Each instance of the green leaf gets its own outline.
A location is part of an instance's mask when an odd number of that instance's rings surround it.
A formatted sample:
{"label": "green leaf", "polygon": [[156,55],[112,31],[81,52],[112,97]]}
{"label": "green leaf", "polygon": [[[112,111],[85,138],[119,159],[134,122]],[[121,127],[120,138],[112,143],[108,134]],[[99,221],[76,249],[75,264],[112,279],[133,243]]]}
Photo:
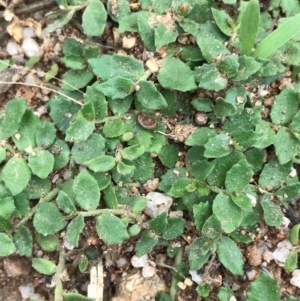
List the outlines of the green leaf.
{"label": "green leaf", "polygon": [[69,126],[72,116],[76,114],[79,111],[80,107],[79,105],[66,99],[62,97],[54,97],[56,98],[51,98],[49,102],[50,110],[50,115],[53,120],[55,124],[61,131],[65,133]]}
{"label": "green leaf", "polygon": [[[230,301],[230,299],[233,295],[234,296],[233,292],[230,288],[226,287],[221,287],[218,292],[218,297],[220,300],[221,301]],[[224,4],[226,2],[223,0]]]}
{"label": "green leaf", "polygon": [[201,268],[207,262],[210,255],[210,252],[203,253],[202,249],[203,249],[204,244],[207,242],[207,238],[203,237],[201,237],[195,239],[190,246],[189,259],[190,265],[190,269],[193,270],[197,270]]}
{"label": "green leaf", "polygon": [[243,193],[239,194],[232,194],[231,197],[232,201],[243,210],[245,211],[252,212],[252,204],[251,200],[248,196]]}
{"label": "green leaf", "polygon": [[53,144],[54,141],[56,137],[56,130],[54,126],[50,121],[46,120],[42,120],[40,123],[36,133],[36,142],[39,147],[47,147]]}
{"label": "green leaf", "polygon": [[[196,35],[198,34],[199,30],[199,25],[194,21],[190,19],[186,18],[182,19],[178,22],[181,28],[187,33],[189,33],[195,36]],[[202,58],[202,55],[201,56]]]}
{"label": "green leaf", "polygon": [[300,13],[299,13],[293,17],[286,22],[275,30],[264,39],[257,47],[252,56],[266,58],[272,54],[279,48],[285,44],[291,39],[297,35],[300,31]]}
{"label": "green leaf", "polygon": [[277,284],[275,279],[263,272],[262,272],[256,280],[250,284],[250,288],[247,294],[247,298],[246,301],[262,301],[260,300],[269,301],[278,301],[282,298],[280,297],[281,293],[280,286]]}
{"label": "green leaf", "polygon": [[[45,81],[48,82],[58,74],[59,69],[58,65],[54,63],[55,64],[52,64],[50,68],[45,75],[44,78]],[[36,61],[34,62],[33,63],[32,61],[33,65],[40,60],[40,57],[36,57]],[[29,66],[27,67],[31,68],[34,66],[30,67]],[[31,61],[30,63],[31,64]]]}
{"label": "green leaf", "polygon": [[66,132],[66,136],[65,140],[77,143],[82,142],[87,140],[89,136],[91,136],[94,130],[95,126],[94,122],[89,121],[85,118],[81,116],[78,116],[71,124],[69,128],[68,128]]}
{"label": "green leaf", "polygon": [[262,64],[256,61],[253,57],[249,57],[245,55],[241,55],[243,56],[239,56],[238,63],[239,63],[239,67],[238,72],[234,79],[238,81],[241,81],[248,80],[250,76],[256,73],[262,66]]}
{"label": "green leaf", "polygon": [[229,193],[236,192],[243,190],[249,183],[253,175],[253,171],[252,170],[251,165],[249,165],[246,159],[243,159],[239,161],[239,162],[232,166],[232,167],[227,173],[225,183],[226,189]]}
{"label": "green leaf", "polygon": [[31,200],[34,199],[39,199],[45,196],[51,189],[51,182],[48,178],[44,179],[39,178],[38,176],[32,175],[30,180],[23,192],[25,193],[27,198]]}
{"label": "green leaf", "polygon": [[76,211],[76,208],[74,204],[67,194],[62,190],[60,190],[56,199],[56,201],[60,209],[61,209],[66,213],[70,213]]}
{"label": "green leaf", "polygon": [[64,293],[63,295],[62,293],[63,300],[66,301],[94,301],[94,299],[85,297],[79,294],[75,293]]}
{"label": "green leaf", "polygon": [[103,190],[105,203],[106,203],[107,208],[116,209],[117,209],[118,205],[118,201],[116,196],[115,189],[113,186],[109,186]]}
{"label": "green leaf", "polygon": [[152,230],[156,232],[156,234],[162,234],[165,230],[167,226],[167,216],[166,212],[162,212],[154,218],[149,221],[149,226],[150,230]]}
{"label": "green leaf", "polygon": [[211,291],[212,291],[212,287],[208,284],[206,283],[202,283],[196,288],[196,292],[200,295],[198,296],[204,297],[208,297]]}
{"label": "green leaf", "polygon": [[160,70],[157,78],[162,87],[169,89],[173,89],[184,92],[196,89],[196,86],[194,76],[192,70],[185,64],[181,60],[173,58],[166,58],[163,60],[163,64]]}
{"label": "green leaf", "polygon": [[53,32],[56,30],[61,28],[67,24],[72,18],[75,12],[74,8],[69,10],[61,10],[57,15],[56,19],[54,23],[52,23],[46,27],[46,31],[49,32]]}
{"label": "green leaf", "polygon": [[0,231],[3,232],[13,230],[13,225],[9,219],[5,219],[4,217],[0,216]]}
{"label": "green leaf", "polygon": [[213,213],[214,213],[221,223],[222,229],[223,229],[225,233],[229,233],[235,230],[240,224],[242,220],[242,212],[240,208],[231,200],[229,196],[224,195],[223,193],[219,193],[216,197],[213,202]]}
{"label": "green leaf", "polygon": [[28,165],[31,169],[33,174],[34,174],[43,179],[47,178],[49,174],[53,171],[54,161],[54,157],[49,151],[45,150],[33,149],[28,158]]}
{"label": "green leaf", "polygon": [[56,140],[54,144],[53,144],[49,150],[54,156],[54,160],[55,160],[53,169],[55,170],[61,169],[66,166],[69,161],[70,157],[69,159],[70,151],[68,146],[63,140],[57,139]]}
{"label": "green leaf", "polygon": [[202,66],[198,67],[195,68],[194,73],[196,81],[199,82],[199,88],[201,88],[215,91],[217,92],[223,89],[227,86],[227,79],[221,74],[218,71],[215,63],[211,63],[213,64],[203,64]]}
{"label": "green leaf", "polygon": [[285,262],[285,267],[284,267],[286,271],[291,272],[292,272],[297,268],[298,254],[296,250],[292,250],[288,255]]}
{"label": "green leaf", "polygon": [[169,195],[175,198],[183,197],[189,193],[187,189],[188,185],[191,185],[192,183],[192,179],[190,178],[178,178],[173,184],[171,188],[168,192]]}
{"label": "green leaf", "polygon": [[227,135],[223,134],[219,134],[219,135],[209,139],[207,143],[204,145],[205,149],[204,156],[207,158],[217,158],[222,157],[227,155],[233,150],[230,144],[230,142],[231,138]]}
{"label": "green leaf", "polygon": [[167,28],[167,26],[166,25],[162,23],[158,23],[158,24],[154,31],[155,33],[155,44],[156,48],[159,48],[175,41],[178,35],[178,31],[175,24],[172,25],[172,28]]}
{"label": "green leaf", "polygon": [[220,10],[213,8],[211,8],[212,13],[217,25],[218,25],[219,28],[225,35],[230,36],[232,35],[232,30],[229,23],[230,19],[230,17],[224,10]]}
{"label": "green leaf", "polygon": [[157,91],[157,89],[153,83],[146,81],[142,80],[138,82],[139,88],[139,89],[136,93],[136,105],[141,106],[142,109],[151,110],[159,110],[159,109],[167,107],[167,103],[161,93]]}
{"label": "green leaf", "polygon": [[207,112],[211,112],[212,111],[214,106],[213,102],[209,99],[208,98],[204,98],[198,97],[200,98],[193,99],[191,103],[194,108],[199,111]]}
{"label": "green leaf", "polygon": [[20,255],[21,256],[28,256],[28,257],[32,255],[32,236],[29,229],[27,227],[23,226],[21,226],[16,232],[14,236],[14,243],[16,247],[17,251]]}
{"label": "green leaf", "polygon": [[126,164],[121,161],[121,162],[118,163],[116,167],[117,168],[117,172],[122,175],[128,175],[132,173],[135,169],[135,166],[129,165]]}
{"label": "green leaf", "polygon": [[94,109],[95,119],[99,121],[100,120],[104,119],[107,113],[107,102],[104,95],[99,91],[95,88],[97,86],[88,86],[84,95],[84,100],[85,98],[86,103],[92,103]]}
{"label": "green leaf", "polygon": [[107,10],[113,20],[118,21],[124,17],[130,14],[130,6],[127,0],[119,0],[116,2],[113,0],[108,0],[107,3]]}
{"label": "green leaf", "polygon": [[244,156],[241,152],[235,151],[234,151],[229,154],[223,157],[215,159],[215,166],[211,172],[209,174],[207,178],[207,181],[209,185],[218,186],[218,187],[225,186],[225,181],[228,170],[230,170],[232,166],[240,161]]}
{"label": "green leaf", "polygon": [[11,238],[7,235],[3,233],[0,233],[0,256],[5,257],[10,255],[16,252],[16,248]]}
{"label": "green leaf", "polygon": [[186,222],[184,219],[180,218],[169,218],[167,221],[167,226],[164,232],[163,233],[163,238],[167,239],[168,240],[174,239],[181,235],[183,233]]}
{"label": "green leaf", "polygon": [[270,114],[272,121],[275,124],[286,124],[292,121],[293,117],[294,117],[298,110],[299,102],[298,95],[291,87],[287,86],[280,92],[280,94],[276,96],[275,95],[275,100]]}
{"label": "green leaf", "polygon": [[209,140],[217,135],[215,130],[205,127],[201,127],[203,128],[198,129],[191,134],[190,134],[188,138],[185,142],[186,145],[191,146],[196,145],[201,146],[206,144]]}
{"label": "green leaf", "polygon": [[124,98],[130,94],[134,91],[134,82],[130,79],[118,76],[117,77],[111,78],[106,81],[106,82],[99,84],[95,87],[98,91],[102,92],[105,95],[113,99],[120,99]]}
{"label": "green leaf", "polygon": [[64,217],[59,211],[56,206],[51,203],[39,203],[36,207],[36,212],[33,219],[33,223],[34,227],[38,233],[45,235],[53,234],[59,231],[65,227]]}
{"label": "green leaf", "polygon": [[276,134],[274,143],[276,154],[280,163],[284,164],[294,159],[294,158],[298,151],[298,140],[287,130],[283,128],[281,128]]}
{"label": "green leaf", "polygon": [[208,63],[213,63],[216,58],[222,55],[229,55],[230,53],[228,49],[223,45],[223,43],[214,37],[207,36],[203,36],[203,34],[199,34],[195,37],[197,38],[197,43],[200,48],[204,58],[205,58]]}
{"label": "green leaf", "polygon": [[121,152],[122,159],[123,158],[131,161],[136,159],[142,155],[143,155],[145,151],[145,147],[142,145],[137,144],[124,148]]}
{"label": "green leaf", "polygon": [[191,169],[191,173],[196,179],[201,181],[205,181],[214,168],[216,164],[216,161],[198,160],[200,161],[197,161],[193,164]]}
{"label": "green leaf", "polygon": [[180,152],[180,148],[177,145],[173,144],[167,144],[169,145],[164,145],[158,155],[159,158],[162,163],[163,164],[169,168],[171,168],[175,167],[175,163],[177,162],[178,158],[178,153]]}
{"label": "green leaf", "polygon": [[204,223],[209,217],[212,213],[212,209],[210,204],[207,202],[201,202],[198,204],[193,206],[193,211],[196,229],[199,231],[201,231]]}
{"label": "green leaf", "polygon": [[35,136],[38,129],[40,125],[39,118],[35,115],[34,114],[32,110],[26,110],[23,116],[17,132],[12,138],[15,144],[19,150],[24,150],[28,147],[34,147],[36,144],[36,140]]}
{"label": "green leaf", "polygon": [[209,239],[216,239],[220,237],[222,233],[221,223],[220,222],[216,217],[214,214],[207,219],[203,225],[202,230],[202,234]]}
{"label": "green leaf", "polygon": [[238,61],[239,56],[236,54],[232,54],[228,56],[227,56],[222,60],[220,62],[218,68],[220,72],[225,74],[227,78],[231,78],[237,75],[238,70],[240,65]]}
{"label": "green leaf", "polygon": [[6,197],[2,196],[0,200],[0,216],[5,217],[3,218],[9,219],[14,211],[15,209],[14,201],[13,197],[9,196]]}
{"label": "green leaf", "polygon": [[103,128],[103,134],[108,138],[112,138],[121,136],[126,130],[125,123],[120,119],[114,119],[106,122]]}
{"label": "green leaf", "polygon": [[23,191],[23,190],[27,185],[30,179],[31,175],[31,173],[29,167],[28,168],[26,161],[22,158],[20,158],[12,157],[6,164],[2,171],[2,178],[5,183],[6,187],[11,191],[12,195],[16,195]]}
{"label": "green leaf", "polygon": [[137,241],[135,249],[137,256],[140,257],[146,254],[149,254],[156,245],[157,245],[158,241],[158,237],[152,231],[148,230],[145,230],[139,240]]}
{"label": "green leaf", "polygon": [[114,157],[105,155],[102,155],[100,156],[85,162],[84,163],[89,169],[95,172],[105,172],[110,170],[115,166],[116,162]]}
{"label": "green leaf", "polygon": [[118,244],[123,242],[129,238],[129,234],[127,233],[125,224],[118,218],[110,213],[109,210],[104,210],[104,212],[97,218],[96,225],[96,229],[101,239],[103,239],[105,243],[110,244]]}
{"label": "green leaf", "polygon": [[133,97],[132,94],[131,94],[122,99],[117,99],[117,100],[109,98],[108,102],[109,107],[115,115],[122,115],[128,112],[131,106],[133,101]]}
{"label": "green leaf", "polygon": [[260,6],[258,0],[250,0],[247,5],[245,10],[242,12],[242,16],[241,21],[239,33],[239,39],[241,52],[242,56],[244,54],[248,55],[251,51],[254,45],[255,40],[258,30],[260,19]]}
{"label": "green leaf", "polygon": [[245,151],[244,155],[245,155],[247,161],[251,166],[252,169],[254,173],[257,173],[262,167],[265,162],[265,152],[263,149],[255,148],[257,147],[252,147]]}
{"label": "green leaf", "polygon": [[220,261],[225,267],[227,269],[231,272],[236,275],[242,275],[244,274],[243,269],[243,265],[244,263],[242,259],[242,254],[239,248],[234,241],[227,237],[223,237],[217,244],[217,251],[218,257]]}
{"label": "green leaf", "polygon": [[132,208],[132,212],[135,214],[141,214],[142,210],[143,211],[147,204],[148,200],[146,197],[144,197],[140,196],[142,197],[137,197]]}
{"label": "green leaf", "polygon": [[5,139],[10,137],[17,132],[19,125],[26,110],[26,106],[27,106],[26,100],[21,98],[13,98],[15,99],[9,101],[6,106],[4,118],[2,123],[0,127],[0,139]]}
{"label": "green leaf", "polygon": [[57,236],[58,235],[53,234],[45,236],[39,233],[36,233],[36,237],[35,238],[37,243],[38,243],[42,250],[49,252],[51,252],[56,251],[58,247],[60,244],[60,242]]}
{"label": "green leaf", "polygon": [[40,273],[43,274],[47,275],[51,275],[54,274],[56,267],[56,265],[51,261],[41,258],[33,258],[32,261],[32,267]]}
{"label": "green leaf", "polygon": [[112,55],[104,55],[100,58],[90,59],[89,63],[92,68],[94,73],[104,81],[109,79],[118,77],[130,79],[134,81],[138,80],[144,73],[144,68],[142,63],[136,59],[130,56],[127,56],[114,54]]}
{"label": "green leaf", "polygon": [[261,202],[261,205],[263,209],[264,213],[265,220],[268,226],[278,226],[283,223],[284,217],[284,216],[280,207],[280,206],[271,201],[271,195],[269,194],[265,194]]}
{"label": "green leaf", "polygon": [[216,103],[214,110],[215,115],[219,117],[223,117],[235,115],[237,113],[237,109],[236,105],[232,104],[224,99],[223,98],[219,98]]}
{"label": "green leaf", "polygon": [[87,68],[85,68],[81,70],[73,70],[66,72],[63,76],[63,83],[62,87],[64,90],[73,91],[83,88],[94,78],[94,74]]}
{"label": "green leaf", "polygon": [[66,231],[66,237],[69,243],[70,243],[76,247],[78,247],[79,237],[85,225],[83,216],[80,214],[74,218],[73,219],[69,224]]}
{"label": "green leaf", "polygon": [[6,158],[6,149],[2,147],[0,147],[0,163],[2,163]]}
{"label": "green leaf", "polygon": [[83,142],[75,143],[73,147],[72,148],[71,153],[73,158],[77,163],[82,164],[87,161],[94,159],[100,155],[104,154],[105,143],[105,139],[99,134],[98,133],[94,133],[85,141]]}
{"label": "green leaf", "polygon": [[90,0],[82,16],[82,24],[83,30],[86,35],[93,36],[101,36],[104,30],[105,26],[105,22],[107,17],[107,13],[102,2],[98,0]]}
{"label": "green leaf", "polygon": [[289,235],[289,239],[292,244],[294,245],[298,245],[298,239],[300,228],[300,224],[295,224],[297,225],[294,225],[290,231]]}
{"label": "green leaf", "polygon": [[259,178],[259,184],[262,188],[266,188],[268,190],[275,189],[279,188],[282,184],[284,182],[287,180],[291,171],[292,162],[289,162],[283,165],[282,166],[276,157],[273,157],[269,162],[265,164]]}
{"label": "green leaf", "polygon": [[254,147],[263,149],[269,146],[274,143],[275,139],[275,133],[270,125],[271,124],[263,120],[260,120],[256,125],[255,133],[259,139],[257,139],[253,145]]}
{"label": "green leaf", "polygon": [[87,270],[89,262],[88,258],[87,256],[83,254],[83,256],[82,254],[79,262],[78,267],[81,273],[83,273]]}
{"label": "green leaf", "polygon": [[92,210],[97,208],[99,204],[100,200],[100,193],[99,188],[97,182],[93,176],[86,170],[82,170],[79,174],[74,180],[73,189],[75,196],[76,203],[83,209],[86,210]]}

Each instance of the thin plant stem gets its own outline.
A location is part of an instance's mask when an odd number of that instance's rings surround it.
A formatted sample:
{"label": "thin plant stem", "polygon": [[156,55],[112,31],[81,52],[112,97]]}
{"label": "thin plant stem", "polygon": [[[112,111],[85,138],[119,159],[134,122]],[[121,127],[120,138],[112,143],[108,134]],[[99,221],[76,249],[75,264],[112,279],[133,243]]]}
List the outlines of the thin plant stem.
{"label": "thin plant stem", "polygon": [[43,85],[39,85],[27,83],[17,82],[12,82],[0,81],[1,84],[19,85],[30,86],[34,87],[39,88],[45,89],[57,94],[64,97],[69,100],[80,105],[81,106],[83,106],[84,105],[80,102],[74,99],[63,93],[51,88],[47,87]]}
{"label": "thin plant stem", "polygon": [[53,280],[52,280],[55,286],[54,297],[54,301],[62,301],[63,285],[60,277],[63,272],[65,268],[65,251],[63,246],[60,246],[59,253],[59,259],[58,264],[56,268],[56,271],[53,277]]}
{"label": "thin plant stem", "polygon": [[[31,209],[31,211],[17,224],[16,224],[13,231],[15,231],[17,230],[29,220],[33,217],[32,216],[36,213],[36,206]],[[58,193],[60,190],[61,189],[56,187],[51,191],[43,198],[42,197],[39,201],[39,203],[44,202],[48,202],[52,200]]]}
{"label": "thin plant stem", "polygon": [[[171,285],[170,290],[170,299],[171,301],[175,301],[176,300],[176,296],[178,288],[177,283],[178,285],[178,274],[177,276],[175,272],[173,272]],[[183,247],[180,247],[177,252],[176,256],[175,257],[175,267],[176,271],[178,269],[178,265],[182,262],[183,254]]]}
{"label": "thin plant stem", "polygon": [[82,215],[84,217],[89,217],[101,215],[104,211],[109,211],[111,214],[116,215],[126,216],[132,219],[137,221],[138,224],[142,224],[142,220],[140,216],[129,211],[124,209],[97,209],[87,212],[83,211],[78,211],[71,214],[66,217],[65,220],[69,220],[78,215]]}

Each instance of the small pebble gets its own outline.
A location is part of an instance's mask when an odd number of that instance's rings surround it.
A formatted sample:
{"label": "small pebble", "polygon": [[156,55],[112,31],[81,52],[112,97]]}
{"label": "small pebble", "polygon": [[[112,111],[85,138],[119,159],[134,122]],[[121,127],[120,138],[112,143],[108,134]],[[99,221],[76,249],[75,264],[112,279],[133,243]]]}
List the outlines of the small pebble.
{"label": "small pebble", "polygon": [[300,270],[298,269],[297,269],[293,271],[292,276],[293,276],[291,280],[290,281],[291,284],[299,288],[300,288]]}
{"label": "small pebble", "polygon": [[201,275],[199,274],[198,273],[195,269],[194,271],[189,271],[190,276],[191,274],[192,280],[193,281],[198,284],[201,284],[203,281]]}
{"label": "small pebble", "polygon": [[31,38],[25,38],[22,44],[22,48],[27,57],[39,56],[40,54],[40,50],[39,46],[35,40]]}
{"label": "small pebble", "polygon": [[131,263],[133,267],[137,268],[144,267],[148,265],[148,255],[146,254],[144,255],[140,257],[139,257],[135,255],[131,258]]}
{"label": "small pebble", "polygon": [[283,240],[277,244],[277,248],[276,249],[273,253],[273,257],[276,263],[280,266],[284,266],[284,264],[288,256],[288,255],[292,249],[293,246],[292,245],[289,241],[290,240]]}
{"label": "small pebble", "polygon": [[256,280],[255,279],[257,275],[257,271],[256,273],[255,269],[250,270],[252,271],[246,272],[249,282],[250,281]]}
{"label": "small pebble", "polygon": [[18,44],[16,42],[12,41],[11,41],[7,43],[6,49],[9,55],[12,56],[17,55],[19,53],[18,48]]}
{"label": "small pebble", "polygon": [[22,285],[18,287],[23,299],[29,299],[34,293],[34,288],[32,283],[29,283],[25,285]]}
{"label": "small pebble", "polygon": [[151,192],[146,195],[146,196],[149,200],[143,212],[152,218],[154,218],[163,212],[168,212],[173,202],[173,200],[171,197],[161,193],[157,192]]}
{"label": "small pebble", "polygon": [[127,267],[129,263],[127,259],[123,257],[120,257],[116,262],[117,269],[118,268],[123,268]]}
{"label": "small pebble", "polygon": [[155,267],[148,265],[144,267],[143,266],[142,272],[142,276],[145,278],[150,278],[154,276],[156,272],[156,271]]}
{"label": "small pebble", "polygon": [[24,39],[28,38],[32,38],[36,36],[35,32],[33,27],[25,27],[24,29],[23,27],[22,34],[22,38]]}
{"label": "small pebble", "polygon": [[262,256],[257,247],[255,244],[251,244],[253,245],[249,245],[247,248],[246,256],[248,260],[248,263],[252,266],[259,266],[261,264],[262,260]]}
{"label": "small pebble", "polygon": [[134,36],[129,36],[131,37],[124,36],[122,40],[122,44],[123,48],[128,49],[130,49],[134,47],[136,42],[136,39],[138,39]]}

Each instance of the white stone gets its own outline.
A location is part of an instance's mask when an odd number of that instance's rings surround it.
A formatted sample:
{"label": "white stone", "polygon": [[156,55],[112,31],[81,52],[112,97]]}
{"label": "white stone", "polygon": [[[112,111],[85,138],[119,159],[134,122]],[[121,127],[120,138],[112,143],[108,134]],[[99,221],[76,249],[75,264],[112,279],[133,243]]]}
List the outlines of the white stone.
{"label": "white stone", "polygon": [[116,262],[117,269],[118,268],[123,268],[127,266],[128,264],[128,260],[126,258],[122,257],[120,257]]}
{"label": "white stone", "polygon": [[19,290],[21,294],[23,299],[29,299],[34,293],[34,287],[32,283],[27,283],[29,284],[19,286]]}
{"label": "white stone", "polygon": [[139,257],[135,255],[131,258],[131,263],[133,267],[137,268],[144,267],[148,265],[148,255],[146,254],[144,255],[140,257]]}
{"label": "white stone", "polygon": [[131,37],[124,36],[122,40],[122,44],[123,48],[128,49],[129,49],[133,48],[136,42],[136,37],[134,36],[129,36]]}
{"label": "white stone", "polygon": [[161,193],[157,192],[151,192],[146,195],[146,196],[149,200],[143,212],[152,218],[154,218],[165,211],[167,214],[173,202],[173,200],[171,197]]}
{"label": "white stone", "polygon": [[257,274],[256,270],[252,269],[251,271],[246,272],[247,276],[250,282],[251,281],[255,280]]}
{"label": "white stone", "polygon": [[297,269],[293,271],[292,276],[293,276],[291,280],[290,281],[291,284],[299,288],[300,288],[300,270],[298,269]]}
{"label": "white stone", "polygon": [[280,266],[284,266],[284,264],[288,256],[288,255],[292,249],[293,246],[292,245],[289,241],[290,240],[283,240],[277,244],[277,248],[276,249],[273,253],[273,257],[276,263]]}
{"label": "white stone", "polygon": [[22,44],[22,48],[27,57],[39,56],[40,54],[40,50],[39,46],[35,40],[31,38],[25,38]]}
{"label": "white stone", "polygon": [[7,43],[6,49],[9,55],[12,56],[17,55],[19,53],[18,48],[18,44],[16,42],[12,41],[11,41]]}
{"label": "white stone", "polygon": [[142,272],[142,276],[145,278],[150,278],[154,276],[156,272],[156,271],[155,267],[148,265],[144,267],[143,266]]}
{"label": "white stone", "polygon": [[200,284],[203,282],[202,278],[200,274],[198,274],[197,270],[193,270],[195,271],[189,271],[190,276],[191,274],[192,279],[195,283]]}
{"label": "white stone", "polygon": [[33,27],[25,27],[24,29],[23,27],[22,34],[22,38],[24,39],[28,38],[32,38],[36,36],[35,32]]}

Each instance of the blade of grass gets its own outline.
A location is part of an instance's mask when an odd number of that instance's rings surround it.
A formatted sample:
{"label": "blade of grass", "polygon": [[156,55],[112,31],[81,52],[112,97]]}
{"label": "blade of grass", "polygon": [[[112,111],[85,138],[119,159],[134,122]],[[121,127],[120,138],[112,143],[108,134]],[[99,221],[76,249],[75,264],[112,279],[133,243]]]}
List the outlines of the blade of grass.
{"label": "blade of grass", "polygon": [[240,48],[242,56],[244,54],[248,55],[251,51],[252,48],[254,44],[258,29],[260,20],[260,8],[258,0],[250,0],[244,12],[243,11],[240,27],[239,34]]}
{"label": "blade of grass", "polygon": [[257,57],[266,58],[272,54],[279,48],[299,33],[300,33],[300,13],[299,13],[286,22],[281,26],[274,31],[261,42],[257,47],[253,54],[253,57]]}

